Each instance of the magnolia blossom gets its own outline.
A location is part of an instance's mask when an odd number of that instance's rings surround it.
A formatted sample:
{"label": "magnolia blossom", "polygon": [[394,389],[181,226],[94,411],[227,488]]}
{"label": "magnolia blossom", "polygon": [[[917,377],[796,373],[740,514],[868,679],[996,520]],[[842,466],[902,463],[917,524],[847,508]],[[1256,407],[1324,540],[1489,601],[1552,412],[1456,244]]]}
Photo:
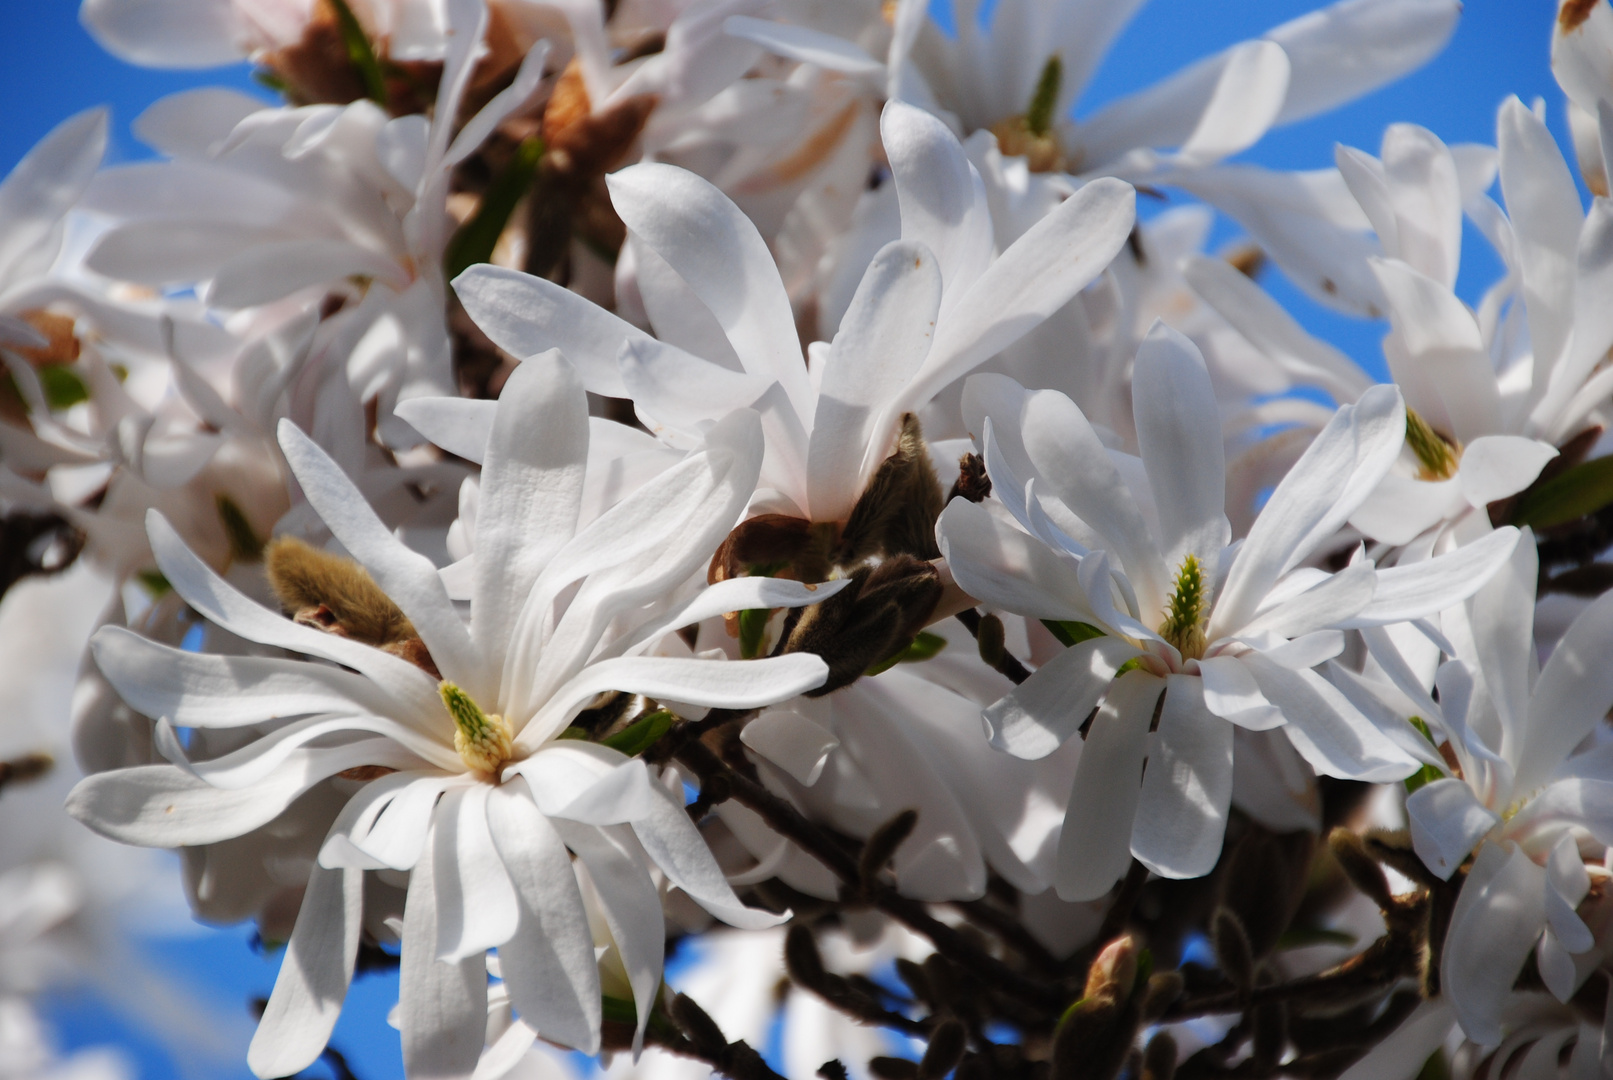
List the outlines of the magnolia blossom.
{"label": "magnolia blossom", "polygon": [[[486,1009],[485,952],[498,946],[512,998],[526,1021],[550,1039],[597,1050],[600,1001],[592,942],[566,854],[568,846],[589,867],[631,974],[642,1030],[661,970],[661,916],[648,871],[652,865],[714,913],[740,925],[771,925],[776,917],[741,908],[679,804],[637,763],[596,744],[558,738],[574,716],[606,689],[695,705],[749,708],[786,698],[823,683],[824,663],[806,654],[746,663],[636,656],[674,628],[735,607],[793,605],[816,599],[810,587],[761,579],[726,583],[680,605],[631,618],[702,564],[749,498],[760,462],[756,417],[736,413],[711,428],[704,448],[574,534],[589,439],[583,389],[565,361],[552,353],[524,363],[506,386],[484,464],[470,624],[456,612],[434,567],[394,539],[326,455],[288,424],[281,441],[305,494],[345,548],[359,558],[410,620],[435,670],[431,674],[391,653],[287,621],[244,598],[190,554],[159,515],[150,522],[160,567],[193,608],[244,639],[338,663],[185,654],[113,628],[96,636],[97,662],[132,706],[162,719],[158,739],[173,763],[115,771],[84,780],[68,803],[73,814],[118,840],[164,846],[205,843],[241,834],[271,820],[312,784],[352,769],[371,777],[338,814],[313,872],[276,987],[248,1060],[260,1076],[286,1075],[308,1065],[324,1047],[351,975],[369,870],[410,870],[403,926],[402,1027],[410,1072],[471,1067],[481,1049]],[[262,725],[263,734],[236,751],[208,760],[189,760],[172,727],[239,728]]]}
{"label": "magnolia blossom", "polygon": [[1198,877],[1217,863],[1231,795],[1234,727],[1281,730],[1317,773],[1373,780],[1397,779],[1416,768],[1405,731],[1385,734],[1312,669],[1344,649],[1343,630],[1422,617],[1470,594],[1504,559],[1518,538],[1510,527],[1440,559],[1382,572],[1361,556],[1336,574],[1303,565],[1382,479],[1403,442],[1404,410],[1393,388],[1377,387],[1340,411],[1273,493],[1243,541],[1233,546],[1225,513],[1222,443],[1207,372],[1191,342],[1159,326],[1138,351],[1133,391],[1141,460],[1106,449],[1078,408],[1056,392],[1030,393],[1002,377],[976,376],[966,391],[1000,506],[952,501],[936,530],[957,583],[988,604],[1053,623],[1072,645],[984,714],[991,743],[1019,757],[1043,757],[1080,730],[1086,738],[1061,836],[1055,884],[1065,899],[1096,898],[1124,873],[1132,855],[1164,877]]}

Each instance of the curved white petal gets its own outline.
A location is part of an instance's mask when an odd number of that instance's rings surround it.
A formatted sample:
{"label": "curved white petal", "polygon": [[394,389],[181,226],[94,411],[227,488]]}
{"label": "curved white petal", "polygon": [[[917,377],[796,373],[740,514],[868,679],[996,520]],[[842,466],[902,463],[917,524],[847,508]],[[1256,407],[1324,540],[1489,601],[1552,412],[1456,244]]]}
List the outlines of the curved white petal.
{"label": "curved white petal", "polygon": [[1501,819],[1481,803],[1465,781],[1451,778],[1436,780],[1425,785],[1407,797],[1406,808],[1414,850],[1430,871],[1447,881],[1480,841]]}
{"label": "curved white petal", "polygon": [[1484,844],[1458,898],[1444,946],[1441,975],[1442,989],[1466,1035],[1475,1042],[1496,1046],[1501,1040],[1500,1012],[1511,994],[1514,981],[1546,924],[1543,902],[1546,873],[1514,845]]}
{"label": "curved white petal", "polygon": [[435,1077],[466,1077],[472,1074],[483,1047],[487,1016],[487,975],[485,955],[477,954],[451,964],[437,959],[437,829],[428,827],[422,855],[410,875],[404,911],[399,992],[399,1011],[405,1069],[408,1076]]}
{"label": "curved white petal", "polygon": [[1145,768],[1131,838],[1131,853],[1153,872],[1167,878],[1194,878],[1210,872],[1220,857],[1231,799],[1233,776],[1233,725],[1207,710],[1198,677],[1173,674],[1168,677],[1158,728]]}
{"label": "curved white petal", "polygon": [[1009,694],[985,709],[982,715],[990,746],[1027,761],[1046,757],[1076,733],[1114,679],[1119,666],[1140,653],[1138,649],[1123,639],[1107,635],[1080,642],[1055,656]]}

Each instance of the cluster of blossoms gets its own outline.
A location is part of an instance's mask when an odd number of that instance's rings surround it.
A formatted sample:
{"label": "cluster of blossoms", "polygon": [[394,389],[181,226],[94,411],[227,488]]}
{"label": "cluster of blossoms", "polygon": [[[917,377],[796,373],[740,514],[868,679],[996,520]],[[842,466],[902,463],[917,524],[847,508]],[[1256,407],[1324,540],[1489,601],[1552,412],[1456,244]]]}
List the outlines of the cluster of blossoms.
{"label": "cluster of blossoms", "polygon": [[[134,125],[156,159],[107,167],[103,113],[64,121],[0,186],[0,811],[0,1077],[122,1076],[105,1055],[55,1060],[32,1003],[42,987],[93,979],[193,1052],[229,1024],[153,985],[127,938],[159,913],[176,849],[190,912],[208,924],[249,922],[280,964],[246,1057],[262,1079],[350,1068],[331,1038],[353,979],[395,968],[403,1058],[409,1078],[731,1077],[735,1080],[1105,1080],[1613,1076],[1613,207],[1613,4],[1560,0],[1550,44],[1575,144],[1559,150],[1540,105],[1502,104],[1493,146],[1453,146],[1410,124],[1311,173],[1278,173],[1228,161],[1276,126],[1317,115],[1407,74],[1441,50],[1461,13],[1457,0],[1338,0],[1085,117],[1072,108],[1136,0],[969,0],[937,15],[924,0],[83,0],[82,21],[118,57],[165,68],[252,62],[281,103],[214,88],[159,100]],[[1259,284],[1265,261],[1342,313],[1387,320],[1385,384],[1299,325]],[[1494,248],[1506,273],[1472,308],[1455,294],[1465,221]],[[1202,250],[1216,211],[1248,235],[1224,253]],[[1181,193],[1172,209],[1139,220],[1137,190]]]}

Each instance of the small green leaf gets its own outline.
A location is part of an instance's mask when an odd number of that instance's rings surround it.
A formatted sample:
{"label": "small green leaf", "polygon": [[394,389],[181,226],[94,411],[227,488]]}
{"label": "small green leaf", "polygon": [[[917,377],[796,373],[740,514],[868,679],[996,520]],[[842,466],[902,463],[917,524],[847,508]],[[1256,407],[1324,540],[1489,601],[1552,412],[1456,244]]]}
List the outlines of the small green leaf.
{"label": "small green leaf", "polygon": [[272,70],[260,68],[252,72],[251,77],[254,81],[286,98],[290,98],[290,84],[281,76]]}
{"label": "small green leaf", "polygon": [[[1408,793],[1414,792],[1429,783],[1444,778],[1444,773],[1433,765],[1425,765],[1403,781]],[[1436,750],[1438,745],[1429,727],[1423,718],[1415,715],[1409,718],[1409,722]]]}
{"label": "small green leaf", "polygon": [[1143,668],[1143,658],[1140,656],[1135,656],[1121,664],[1116,670],[1115,680],[1118,679],[1125,674],[1131,671]]}
{"label": "small green leaf", "polygon": [[1613,457],[1600,457],[1571,467],[1549,480],[1525,491],[1517,499],[1512,515],[1512,524],[1540,529],[1563,524],[1594,513],[1613,502]]}
{"label": "small green leaf", "polygon": [[878,675],[899,663],[921,662],[931,659],[944,649],[947,643],[945,637],[921,630],[910,644],[867,669],[865,675]]}
{"label": "small green leaf", "polygon": [[601,740],[601,744],[616,750],[630,757],[636,756],[648,749],[670,730],[676,719],[675,714],[668,710],[662,709],[645,715],[621,730]]}
{"label": "small green leaf", "polygon": [[384,77],[377,57],[362,25],[345,0],[331,0],[331,5],[335,13],[341,34],[350,60],[358,70],[370,99],[383,108],[387,107],[387,95]]}
{"label": "small green leaf", "polygon": [[64,410],[89,398],[89,391],[81,379],[68,365],[52,364],[38,368],[38,374],[47,404],[52,411]]}
{"label": "small green leaf", "polygon": [[560,740],[570,740],[589,741],[589,734],[586,729],[578,726],[570,726],[555,737]]}
{"label": "small green leaf", "polygon": [[1048,58],[1041,72],[1025,117],[1025,127],[1032,135],[1045,136],[1051,129],[1063,75],[1061,57],[1056,53]]}
{"label": "small green leaf", "polygon": [[758,656],[767,623],[772,614],[771,609],[745,609],[738,612],[740,652],[743,659],[753,659]]}
{"label": "small green leaf", "polygon": [[1346,947],[1353,947],[1357,940],[1355,936],[1343,931],[1324,927],[1291,927],[1280,934],[1275,948],[1280,951],[1301,948],[1321,944],[1328,944]]}
{"label": "small green leaf", "polygon": [[134,576],[139,583],[153,600],[159,599],[173,590],[171,584],[162,572],[156,569],[146,569],[137,571]]}
{"label": "small green leaf", "polygon": [[1073,621],[1049,620],[1043,619],[1042,623],[1061,643],[1068,647],[1093,638],[1105,636],[1104,632],[1096,627],[1084,622]]}
{"label": "small green leaf", "polygon": [[226,495],[220,493],[216,498],[217,511],[228,540],[232,558],[238,561],[256,562],[262,560],[265,542],[257,536],[245,514],[237,504]]}
{"label": "small green leaf", "polygon": [[470,266],[487,262],[519,201],[531,188],[545,145],[539,136],[534,135],[524,140],[517,148],[515,155],[487,189],[475,214],[455,231],[444,254],[444,272],[450,281]]}

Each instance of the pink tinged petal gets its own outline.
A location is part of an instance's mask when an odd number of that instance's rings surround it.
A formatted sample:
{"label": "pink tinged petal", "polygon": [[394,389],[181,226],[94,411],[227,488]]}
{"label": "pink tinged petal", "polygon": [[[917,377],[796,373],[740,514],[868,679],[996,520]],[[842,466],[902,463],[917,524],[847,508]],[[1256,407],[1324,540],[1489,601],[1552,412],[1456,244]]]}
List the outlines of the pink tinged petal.
{"label": "pink tinged petal", "polygon": [[1534,481],[1546,463],[1557,456],[1557,450],[1549,444],[1538,440],[1506,435],[1493,435],[1476,438],[1463,449],[1458,476],[1463,494],[1474,507],[1482,509],[1492,502],[1520,492]]}
{"label": "pink tinged petal", "polygon": [[1137,350],[1133,379],[1133,410],[1141,453],[1160,520],[1160,543],[1168,570],[1179,566],[1187,554],[1194,554],[1203,564],[1212,565],[1231,539],[1231,528],[1224,512],[1225,486],[1224,442],[1214,389],[1199,349],[1184,336],[1157,320]]}
{"label": "pink tinged petal", "polygon": [[250,641],[319,657],[354,669],[375,682],[405,707],[399,718],[421,730],[430,730],[443,718],[434,680],[414,665],[375,648],[296,624],[244,596],[212,571],[186,547],[172,526],[154,509],[147,514],[147,529],[157,564],[176,591],[196,611],[211,622]]}
{"label": "pink tinged petal", "polygon": [[350,479],[330,457],[288,420],[281,420],[279,440],[289,464],[311,505],[349,553],[369,570],[382,590],[408,615],[440,671],[480,700],[495,699],[487,666],[448,596],[432,561],[408,548],[383,524]]}
{"label": "pink tinged petal", "polygon": [[716,708],[755,708],[778,703],[823,685],[829,675],[827,665],[816,655],[800,653],[743,662],[665,657],[631,657],[608,659],[591,665],[561,687],[516,739],[517,749],[533,749],[564,727],[595,695],[606,690],[644,694],[648,697]]}
{"label": "pink tinged petal", "polygon": [[1584,217],[1575,180],[1545,123],[1514,96],[1503,103],[1497,121],[1497,146],[1500,153],[1500,183],[1516,239],[1531,341],[1539,365],[1553,364],[1559,359],[1572,327],[1576,257]]}
{"label": "pink tinged petal", "polygon": [[1475,1042],[1496,1046],[1501,1040],[1500,1012],[1512,993],[1512,986],[1547,922],[1543,905],[1546,872],[1514,845],[1484,844],[1457,901],[1445,942],[1441,975],[1442,989],[1466,1035]]}
{"label": "pink tinged petal", "polygon": [[639,163],[607,177],[613,205],[629,229],[676,270],[723,327],[747,372],[779,381],[797,414],[805,423],[813,412],[813,394],[802,359],[791,308],[774,260],[756,228],[722,192],[697,175],[661,163]]}
{"label": "pink tinged petal", "polygon": [[988,741],[993,748],[1025,760],[1036,760],[1048,756],[1079,730],[1104,692],[1109,689],[1120,666],[1140,653],[1137,648],[1119,637],[1103,636],[1078,643],[1055,656],[1009,694],[985,709],[982,715]]}
{"label": "pink tinged petal", "polygon": [[1415,771],[1417,763],[1365,717],[1341,692],[1312,671],[1290,671],[1253,652],[1242,658],[1264,696],[1281,711],[1287,723],[1283,730],[1295,747],[1319,774],[1379,782],[1401,779]]}
{"label": "pink tinged petal", "polygon": [[944,317],[931,350],[916,379],[890,414],[921,407],[941,388],[1008,347],[1061,308],[1102,273],[1127,240],[1135,220],[1135,191],[1126,183],[1106,176],[1088,183],[1025,232],[987,268]]}
{"label": "pink tinged petal", "polygon": [[1280,726],[1284,721],[1281,711],[1267,701],[1240,658],[1221,656],[1198,660],[1204,703],[1209,712],[1247,730],[1264,731]]}
{"label": "pink tinged petal", "polygon": [[804,27],[734,14],[723,21],[723,31],[729,35],[753,42],[777,56],[847,75],[862,77],[883,77],[885,65],[854,44],[841,37]]}
{"label": "pink tinged petal", "polygon": [[880,120],[881,136],[892,171],[900,212],[902,241],[923,245],[935,255],[947,293],[943,311],[955,305],[991,262],[994,249],[994,235],[983,183],[953,132],[932,113],[897,99],[885,104]]}
{"label": "pink tinged petal", "polygon": [[589,391],[609,396],[627,396],[615,359],[624,342],[635,342],[653,350],[660,345],[647,334],[576,293],[543,279],[505,268],[484,264],[468,268],[453,281],[454,290],[473,320],[502,350],[523,359],[556,347],[575,365]]}
{"label": "pink tinged petal", "polygon": [[1500,400],[1496,377],[1479,327],[1472,312],[1446,286],[1398,260],[1375,258],[1370,264],[1386,296],[1391,327],[1406,350],[1408,364],[1421,370],[1443,408],[1444,415],[1426,418],[1447,435],[1466,442],[1501,429]]}
{"label": "pink tinged petal", "polygon": [[564,841],[582,863],[594,888],[593,895],[597,900],[632,987],[638,1020],[634,1043],[636,1049],[642,1046],[643,1035],[661,980],[664,954],[665,924],[660,897],[651,878],[643,850],[627,826],[596,827],[555,820],[554,824]]}
{"label": "pink tinged petal", "polygon": [[519,609],[543,568],[576,531],[589,447],[588,406],[584,388],[560,353],[551,351],[522,362],[505,382],[483,465],[476,522],[476,560],[471,632],[489,670],[501,672]]}
{"label": "pink tinged petal", "polygon": [[1177,568],[1167,568],[1134,496],[1108,455],[1106,448],[1080,409],[1067,397],[1051,390],[1033,393],[1024,409],[1023,434],[1025,447],[1049,493],[1056,495],[1079,519],[1095,531],[1140,591],[1163,599],[1168,591],[1167,576]]}
{"label": "pink tinged petal", "polygon": [[248,1051],[248,1065],[257,1076],[268,1078],[289,1076],[311,1065],[323,1051],[340,1014],[353,973],[363,909],[363,871],[356,869],[332,870],[316,867],[311,873],[272,993]]}
{"label": "pink tinged petal", "polygon": [[202,654],[171,648],[117,626],[104,626],[90,642],[97,665],[129,705],[145,715],[163,718],[180,727],[229,728],[318,713],[347,712],[388,713],[400,708],[399,704],[371,681],[359,675],[320,664],[276,658]]}
{"label": "pink tinged petal", "polygon": [[1499,816],[1482,804],[1464,780],[1449,778],[1428,783],[1411,794],[1405,802],[1414,851],[1428,868],[1443,880],[1448,880],[1477,844],[1500,820]]}
{"label": "pink tinged petal", "polygon": [[1280,365],[1296,381],[1315,384],[1343,402],[1355,399],[1373,384],[1371,379],[1346,354],[1308,333],[1276,300],[1225,260],[1195,254],[1187,259],[1182,272],[1196,293],[1260,351]]}
{"label": "pink tinged petal", "polygon": [[1131,671],[1115,682],[1093,721],[1084,744],[1059,841],[1055,888],[1060,899],[1083,902],[1103,896],[1126,872],[1131,860],[1130,844],[1148,747],[1150,720],[1165,681],[1141,671]]}
{"label": "pink tinged petal", "polygon": [[936,258],[921,242],[897,241],[882,248],[868,267],[835,336],[820,383],[808,454],[808,493],[810,517],[822,521],[846,520],[871,473],[890,452],[894,432],[873,427],[888,403],[895,399],[923,362],[929,351],[941,303],[942,277]]}
{"label": "pink tinged petal", "polygon": [[514,934],[519,918],[517,895],[493,841],[488,822],[489,784],[479,783],[453,789],[445,793],[433,822],[437,916],[437,957],[440,962],[453,964],[503,944]]}
{"label": "pink tinged petal", "polygon": [[1444,1045],[1455,1023],[1453,1010],[1442,997],[1419,1003],[1413,1013],[1340,1076],[1340,1080],[1414,1080],[1431,1056]]}
{"label": "pink tinged petal", "polygon": [[567,851],[553,825],[537,809],[523,784],[504,784],[492,791],[487,810],[493,839],[517,892],[520,921],[512,938],[499,947],[502,974],[515,1009],[527,1023],[547,1038],[590,1054],[599,1051],[601,1004],[598,972],[588,920]]}
{"label": "pink tinged petal", "polygon": [[741,729],[740,738],[745,747],[781,769],[802,785],[810,787],[818,781],[830,756],[840,745],[840,740],[826,729],[795,712],[783,709],[772,709],[764,712]]}
{"label": "pink tinged petal", "polygon": [[[262,783],[245,789],[221,790],[175,766],[165,764],[141,766],[94,774],[80,781],[68,795],[66,812],[101,834],[124,843],[153,847],[175,847],[208,844],[240,836],[272,820],[306,789],[324,776],[308,776],[293,768],[282,769]],[[325,776],[349,766],[340,765]]]}
{"label": "pink tinged petal", "polygon": [[1613,592],[1598,599],[1577,617],[1556,646],[1536,682],[1529,709],[1526,733],[1519,741],[1520,751],[1516,767],[1516,790],[1524,793],[1540,787],[1580,742],[1592,732],[1613,703],[1613,665],[1607,662],[1609,641],[1613,641]]}
{"label": "pink tinged petal", "polygon": [[1167,878],[1195,878],[1210,872],[1220,856],[1231,798],[1233,773],[1233,726],[1206,709],[1198,677],[1170,675],[1167,684],[1157,732],[1147,759],[1131,839],[1131,853],[1154,873]]}
{"label": "pink tinged petal", "polygon": [[1243,636],[1269,634],[1285,638],[1297,637],[1323,628],[1337,625],[1366,609],[1373,602],[1377,574],[1368,562],[1348,566],[1295,596],[1284,600],[1260,612],[1238,631]]}
{"label": "pink tinged petal", "polygon": [[[1553,933],[1569,953],[1584,953],[1593,948],[1596,939],[1575,910],[1589,891],[1590,879],[1574,836],[1565,834],[1553,848],[1547,862],[1546,913]],[[1558,994],[1565,1001],[1568,995]]]}
{"label": "pink tinged petal", "polygon": [[1345,0],[1302,16],[1270,31],[1265,37],[1283,46],[1294,68],[1287,96],[1276,124],[1287,124],[1324,112],[1370,92],[1420,67],[1442,49],[1454,30],[1462,7],[1458,0]]}
{"label": "pink tinged petal", "polygon": [[1076,568],[1050,551],[1045,544],[995,517],[984,505],[954,499],[943,512],[937,524],[938,544],[959,587],[983,602],[1027,617],[1087,621],[1095,617],[1077,578]]}
{"label": "pink tinged petal", "polygon": [[1370,388],[1355,405],[1342,407],[1277,486],[1239,550],[1213,610],[1208,635],[1211,640],[1236,633],[1254,614],[1276,582],[1337,530],[1361,504],[1389,470],[1404,443],[1405,413],[1399,394],[1391,385]]}
{"label": "pink tinged petal", "polygon": [[1401,622],[1433,615],[1457,604],[1474,594],[1507,563],[1518,545],[1521,533],[1513,526],[1503,526],[1456,550],[1425,560],[1375,571],[1376,588],[1368,605],[1338,625],[1345,628],[1357,628]]}
{"label": "pink tinged petal", "polygon": [[404,912],[399,998],[404,1065],[409,1078],[468,1077],[474,1070],[484,1044],[487,1010],[486,957],[480,953],[452,963],[437,960],[438,913],[435,846],[439,829],[427,829],[423,852],[410,877]]}

